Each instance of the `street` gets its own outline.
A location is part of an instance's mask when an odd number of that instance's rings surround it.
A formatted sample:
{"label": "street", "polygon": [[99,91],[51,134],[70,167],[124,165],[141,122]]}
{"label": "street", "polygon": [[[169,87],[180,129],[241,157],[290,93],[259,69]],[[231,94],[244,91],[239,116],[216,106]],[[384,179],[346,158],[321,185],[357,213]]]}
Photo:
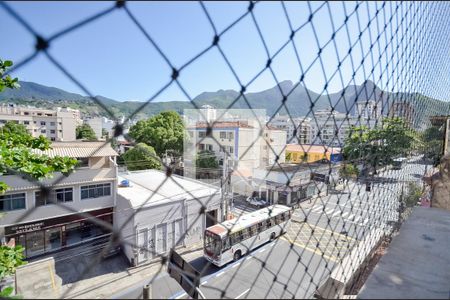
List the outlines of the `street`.
{"label": "street", "polygon": [[[220,268],[210,265],[202,256],[202,251],[197,252],[198,257],[189,261],[202,275],[200,289],[207,298],[311,298],[316,289],[329,275],[337,263],[361,240],[374,228],[381,228],[389,233],[392,229],[389,223],[398,219],[398,200],[402,192],[402,186],[412,181],[420,182],[428,166],[416,157],[407,162],[401,170],[387,170],[380,173],[372,186],[372,190],[367,192],[364,184],[353,182],[348,183],[343,191],[316,199],[310,204],[306,202],[293,213],[291,226],[287,233],[274,241],[258,248],[238,261]],[[174,299],[189,298],[179,285],[164,272],[153,280],[152,292],[153,298],[169,298]],[[143,285],[128,289],[114,298],[140,297]]]}

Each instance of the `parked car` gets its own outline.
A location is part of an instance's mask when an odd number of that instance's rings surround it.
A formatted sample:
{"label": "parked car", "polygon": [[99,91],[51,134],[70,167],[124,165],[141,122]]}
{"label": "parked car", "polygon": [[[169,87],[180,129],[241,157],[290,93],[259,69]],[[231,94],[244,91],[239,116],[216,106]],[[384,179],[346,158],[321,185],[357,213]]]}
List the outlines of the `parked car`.
{"label": "parked car", "polygon": [[255,206],[259,208],[260,208],[264,207],[268,205],[268,202],[264,200],[256,198],[257,197],[248,197],[246,200],[250,205]]}

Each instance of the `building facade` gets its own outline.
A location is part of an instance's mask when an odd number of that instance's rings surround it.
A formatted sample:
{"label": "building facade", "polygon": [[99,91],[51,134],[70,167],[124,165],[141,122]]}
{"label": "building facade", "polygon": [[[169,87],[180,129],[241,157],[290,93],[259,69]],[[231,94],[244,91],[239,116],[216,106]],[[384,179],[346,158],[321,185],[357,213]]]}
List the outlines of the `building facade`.
{"label": "building facade", "polygon": [[278,114],[271,119],[269,124],[271,127],[279,129],[285,131],[287,136],[286,137],[288,143],[294,143],[307,144],[311,143],[311,119],[306,117],[291,118],[287,115],[282,115]]}
{"label": "building facade", "polygon": [[381,119],[375,119],[360,117],[354,117],[348,114],[346,114],[330,109],[317,110],[314,114],[314,120],[316,121],[311,123],[312,133],[311,144],[320,145],[324,145],[332,147],[343,147],[345,140],[351,131],[353,127],[365,126],[369,128],[374,128],[377,126],[381,126]]}
{"label": "building facade", "polygon": [[284,131],[274,128],[265,126],[262,130],[253,125],[249,125],[249,122],[243,121],[225,121],[223,122],[213,122],[210,136],[206,136],[208,124],[205,122],[198,122],[193,126],[188,126],[189,141],[185,146],[185,153],[184,157],[185,165],[185,169],[194,168],[194,159],[197,153],[203,150],[208,150],[213,152],[222,166],[226,160],[229,167],[235,170],[243,169],[250,170],[274,164],[278,156],[278,162],[285,162],[285,153],[284,148],[286,144],[286,135]]}
{"label": "building facade", "polygon": [[[208,227],[224,220],[222,213],[222,200],[220,188],[187,178],[183,178],[176,175],[167,178],[165,173],[158,170],[146,170],[123,173],[119,173],[119,181],[126,180],[130,184],[126,187],[119,187],[116,211],[114,217],[114,227],[122,233],[122,249],[130,264],[131,265],[139,265],[166,253],[172,248],[180,246],[189,246],[202,242],[204,230]],[[199,213],[202,207],[206,208],[204,213]]]}
{"label": "building facade", "polygon": [[[115,160],[117,153],[107,144],[95,142],[84,142],[80,143],[70,142],[57,142],[52,144],[52,150],[36,151],[51,156],[67,156],[79,159],[79,167],[67,177],[59,173],[54,173],[52,178],[42,180],[37,182],[28,180],[19,175],[0,175],[0,181],[5,182],[9,187],[5,194],[0,195],[0,235],[2,243],[9,243],[13,242],[24,246],[26,258],[34,257],[47,253],[57,251],[97,239],[106,237],[111,234],[114,207],[116,203],[117,167]],[[98,225],[94,220],[99,220],[111,225],[107,227]]]}
{"label": "building facade", "polygon": [[81,124],[80,112],[77,110],[69,108],[63,108],[59,107],[54,110],[41,109],[32,107],[19,106],[12,104],[2,104],[0,107],[0,124],[3,124],[9,121],[24,125],[33,137],[37,137],[41,135],[45,136],[52,141],[76,141],[76,127]]}
{"label": "building facade", "polygon": [[341,152],[341,148],[335,147],[330,147],[322,145],[308,145],[288,144],[286,147],[286,161],[292,163],[310,163],[322,160],[326,160],[335,163],[339,162],[343,160]]}

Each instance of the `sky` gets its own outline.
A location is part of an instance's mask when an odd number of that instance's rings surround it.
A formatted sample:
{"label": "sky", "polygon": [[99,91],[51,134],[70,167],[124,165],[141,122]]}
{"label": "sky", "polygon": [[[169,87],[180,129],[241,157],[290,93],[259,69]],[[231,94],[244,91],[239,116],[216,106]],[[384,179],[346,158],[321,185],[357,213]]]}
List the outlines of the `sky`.
{"label": "sky", "polygon": [[[304,84],[316,93],[330,93],[339,91],[349,84],[360,84],[368,78],[386,90],[418,89],[430,94],[442,94],[441,90],[433,90],[433,76],[440,80],[450,69],[448,62],[427,61],[428,49],[440,41],[443,49],[450,42],[435,37],[431,44],[420,34],[439,34],[438,28],[448,30],[445,20],[447,14],[435,15],[440,8],[430,8],[425,4],[393,3],[361,2],[355,12],[356,2],[331,2],[327,4],[320,2],[296,2],[284,1],[290,24],[280,2],[256,2],[253,12],[264,41],[260,37],[251,14],[247,15],[220,36],[219,45],[235,73],[231,70],[217,47],[212,48],[180,71],[179,81],[185,93],[174,82],[156,97],[154,101],[189,100],[203,92],[231,89],[240,90],[241,84],[248,85],[247,92],[255,92],[270,88],[284,80],[298,82],[304,73]],[[178,69],[211,45],[215,32],[199,2],[127,2],[126,6],[169,61],[170,66],[122,8],[118,9],[51,42],[48,52],[94,95],[100,95],[121,101],[128,100],[146,101],[152,97],[171,80],[172,70],[171,65]],[[63,2],[24,2],[5,2],[40,35],[46,38],[92,15],[113,6],[114,2],[103,1]],[[0,58],[20,62],[34,52],[35,38],[0,5],[0,31],[3,37],[0,48]],[[37,57],[11,74],[24,81],[31,81],[86,95],[83,91],[48,60],[41,52]],[[249,2],[203,2],[218,33],[222,32],[247,11]],[[291,27],[298,30],[292,40],[272,60],[272,73],[268,68],[252,81],[265,67],[269,56],[273,56],[290,39]],[[416,79],[425,75],[429,78],[429,83]],[[418,11],[426,17],[420,18],[413,14]],[[341,26],[349,15],[346,26]],[[391,22],[386,21],[394,14]],[[308,21],[312,11],[313,18]]]}

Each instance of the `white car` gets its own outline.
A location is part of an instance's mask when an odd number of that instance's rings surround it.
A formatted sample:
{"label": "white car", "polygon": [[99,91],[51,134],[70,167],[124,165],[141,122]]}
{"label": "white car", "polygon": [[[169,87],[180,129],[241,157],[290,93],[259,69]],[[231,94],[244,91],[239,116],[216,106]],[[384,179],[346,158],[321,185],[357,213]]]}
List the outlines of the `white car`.
{"label": "white car", "polygon": [[246,200],[249,204],[255,206],[259,208],[267,206],[267,202],[261,199],[259,199],[255,197],[248,197]]}

